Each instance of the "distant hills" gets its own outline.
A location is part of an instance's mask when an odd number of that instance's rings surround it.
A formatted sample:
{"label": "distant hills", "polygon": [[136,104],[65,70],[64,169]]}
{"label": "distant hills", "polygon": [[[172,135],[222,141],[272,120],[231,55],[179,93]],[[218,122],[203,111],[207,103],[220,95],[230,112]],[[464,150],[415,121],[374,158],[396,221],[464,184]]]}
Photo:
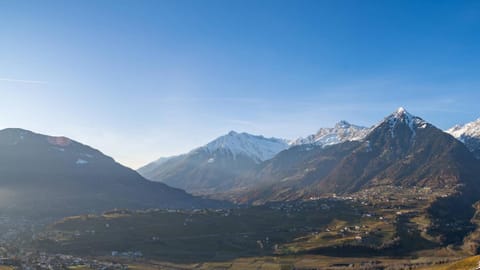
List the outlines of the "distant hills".
{"label": "distant hills", "polygon": [[162,183],[154,182],[146,180],[135,171],[123,166],[97,150],[65,137],[56,137],[37,134],[27,130],[19,129],[5,129],[0,131],[0,212],[30,215],[57,215],[96,212],[114,208],[179,208],[212,207],[216,206],[217,202],[194,197],[179,189],[172,188]]}

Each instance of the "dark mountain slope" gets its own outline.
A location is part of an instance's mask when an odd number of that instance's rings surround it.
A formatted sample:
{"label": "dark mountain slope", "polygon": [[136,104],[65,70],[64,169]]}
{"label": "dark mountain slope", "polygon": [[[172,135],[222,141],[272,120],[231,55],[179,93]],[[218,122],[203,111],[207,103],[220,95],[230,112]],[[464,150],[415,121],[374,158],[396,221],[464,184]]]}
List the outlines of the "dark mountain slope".
{"label": "dark mountain slope", "polygon": [[194,197],[181,190],[172,188],[164,184],[152,182],[145,179],[136,172],[117,163],[111,158],[92,148],[64,137],[54,137],[37,134],[26,130],[18,129],[6,129],[0,131],[0,191],[2,195],[0,201],[0,209],[9,212],[32,214],[71,214],[106,210],[113,208],[139,208],[158,207],[185,208],[215,206],[214,202]]}
{"label": "dark mountain slope", "polygon": [[312,195],[307,187],[315,184],[317,180],[325,178],[346,155],[361,144],[361,142],[352,141],[326,147],[310,145],[305,145],[295,146],[287,150],[281,152],[272,159],[261,164],[257,169],[245,174],[236,180],[236,189],[229,193],[229,197],[240,203],[244,203],[249,202],[253,197],[256,202],[289,200]]}

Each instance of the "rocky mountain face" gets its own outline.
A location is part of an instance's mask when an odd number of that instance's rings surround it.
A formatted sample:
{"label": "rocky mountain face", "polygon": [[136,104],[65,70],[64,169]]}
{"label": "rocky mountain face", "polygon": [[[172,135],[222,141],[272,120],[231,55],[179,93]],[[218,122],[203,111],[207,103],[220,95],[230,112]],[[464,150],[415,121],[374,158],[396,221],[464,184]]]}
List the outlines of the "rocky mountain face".
{"label": "rocky mountain face", "polygon": [[146,180],[136,172],[116,162],[111,158],[92,148],[65,137],[55,137],[43,135],[20,129],[5,129],[0,131],[0,210],[20,214],[57,215],[96,212],[114,208],[187,208],[216,206],[217,202],[194,197],[181,190],[170,187],[162,183],[158,183]]}
{"label": "rocky mountain face", "polygon": [[193,150],[186,154],[170,158],[165,161],[159,161],[148,164],[138,170],[144,177],[155,181],[159,181],[178,188],[184,189],[190,192],[199,194],[212,193],[228,190],[232,185],[238,176],[256,167],[260,163],[271,158],[283,150],[287,149],[289,146],[286,140],[274,138],[266,138],[262,136],[257,136],[245,133],[238,133],[233,131],[216,139],[206,145]]}
{"label": "rocky mountain face", "polygon": [[477,159],[480,159],[480,118],[475,121],[471,122],[464,125],[457,125],[445,131],[450,134],[465,144],[470,151],[475,155]]}

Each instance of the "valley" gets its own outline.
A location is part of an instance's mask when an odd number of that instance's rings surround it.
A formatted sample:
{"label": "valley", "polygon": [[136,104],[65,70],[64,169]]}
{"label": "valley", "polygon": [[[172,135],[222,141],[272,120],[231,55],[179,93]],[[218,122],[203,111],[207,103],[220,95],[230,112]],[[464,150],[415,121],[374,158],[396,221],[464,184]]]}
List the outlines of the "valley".
{"label": "valley", "polygon": [[[345,196],[339,196],[284,203],[272,203],[261,206],[221,210],[170,211],[162,210],[137,211],[117,210],[98,215],[70,217],[59,221],[37,236],[33,243],[40,249],[53,254],[57,253],[74,254],[80,256],[92,256],[122,262],[132,260],[154,265],[167,260],[181,269],[187,261],[196,266],[190,269],[236,269],[242,263],[261,269],[278,269],[310,269],[307,262],[316,269],[346,269],[352,265],[358,269],[400,269],[399,264],[412,269],[455,261],[471,253],[462,248],[463,242],[452,242],[445,234],[432,228],[445,226],[465,229],[456,233],[461,240],[475,228],[467,221],[456,220],[457,224],[434,224],[435,217],[428,213],[435,199],[450,196],[449,190],[412,189],[380,187]],[[451,241],[447,249],[444,241]]]}

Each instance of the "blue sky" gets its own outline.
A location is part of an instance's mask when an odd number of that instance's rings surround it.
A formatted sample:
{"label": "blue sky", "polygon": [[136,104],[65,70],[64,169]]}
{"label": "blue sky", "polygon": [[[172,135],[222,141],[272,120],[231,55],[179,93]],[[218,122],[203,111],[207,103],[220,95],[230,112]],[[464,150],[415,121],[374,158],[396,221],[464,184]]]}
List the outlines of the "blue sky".
{"label": "blue sky", "polygon": [[124,164],[135,168],[156,158],[185,152],[231,130],[288,138],[309,135],[320,127],[329,126],[342,119],[369,127],[400,106],[442,128],[480,118],[480,1],[382,1],[354,0],[310,1],[252,0],[98,1],[34,1],[0,0],[0,128],[20,127],[43,133],[67,136],[98,148]]}

